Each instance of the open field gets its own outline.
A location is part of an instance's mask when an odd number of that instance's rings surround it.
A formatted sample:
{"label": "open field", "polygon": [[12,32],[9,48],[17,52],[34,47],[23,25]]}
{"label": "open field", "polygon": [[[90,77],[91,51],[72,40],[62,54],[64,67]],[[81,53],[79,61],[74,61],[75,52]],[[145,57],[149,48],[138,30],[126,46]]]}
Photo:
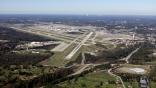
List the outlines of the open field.
{"label": "open field", "polygon": [[[116,88],[115,79],[116,81],[116,79],[108,74],[109,73],[103,72],[92,72],[94,73],[90,73],[81,77],[72,79],[73,80],[68,80],[64,82],[62,82],[56,85],[55,88],[84,88],[82,87],[89,88]],[[45,87],[46,88],[51,88],[50,85],[50,84]]]}
{"label": "open field", "polygon": [[132,82],[124,82],[124,83],[126,87],[126,88],[130,87],[131,88],[139,88],[139,85],[137,81],[136,80]]}
{"label": "open field", "polygon": [[65,56],[69,54],[71,50],[75,47],[75,44],[73,44],[67,48],[65,48],[67,49],[62,52],[55,52],[53,56],[48,59],[41,62],[40,63],[40,64],[45,65],[59,66],[64,66],[65,64],[66,63],[67,63],[65,59],[63,58],[67,57]]}
{"label": "open field", "polygon": [[69,47],[69,44],[63,42],[61,43],[53,49],[50,51],[57,52],[62,52],[67,48]]}
{"label": "open field", "polygon": [[53,54],[45,50],[29,51],[31,50],[28,51],[23,50],[19,51],[15,51],[6,53],[2,55],[1,54],[0,62],[1,60],[0,65],[11,65],[14,64],[12,65],[17,64],[35,64],[50,57],[52,54],[53,56]]}
{"label": "open field", "polygon": [[142,64],[151,65],[155,65],[156,59],[156,57],[154,55],[156,49],[155,45],[153,45],[149,43],[145,44],[140,48],[141,49],[137,51],[139,52],[137,52],[133,55],[132,56],[130,59],[130,63],[135,64]]}
{"label": "open field", "polygon": [[155,88],[156,86],[156,82],[150,81],[150,88]]}
{"label": "open field", "polygon": [[15,30],[11,28],[5,27],[0,27],[0,31],[1,29],[0,34],[0,39],[7,40],[18,41],[16,40],[21,41],[45,41],[56,40],[51,38],[41,36],[28,33],[20,31]]}
{"label": "open field", "polygon": [[14,16],[9,17],[9,16],[0,17],[0,73],[0,88],[10,88],[16,86],[15,88],[138,88],[142,85],[140,81],[144,80],[147,84],[145,85],[152,88],[156,88],[156,35],[155,37],[156,20],[152,18],[141,21],[142,17],[122,17],[105,16],[107,17],[99,16],[71,16],[51,16],[47,15],[45,16],[39,15],[35,17],[30,15],[28,16],[20,16],[18,17]]}
{"label": "open field", "polygon": [[149,74],[150,68],[149,66],[137,65],[127,64],[123,64],[125,65],[121,65],[118,69],[117,67],[116,72],[121,73],[134,74],[138,74],[142,75],[145,74]]}

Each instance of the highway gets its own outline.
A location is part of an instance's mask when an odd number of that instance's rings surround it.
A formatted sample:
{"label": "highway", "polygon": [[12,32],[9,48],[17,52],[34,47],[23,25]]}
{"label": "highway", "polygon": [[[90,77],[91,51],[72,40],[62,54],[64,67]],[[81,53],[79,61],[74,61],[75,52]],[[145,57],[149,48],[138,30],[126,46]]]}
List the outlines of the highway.
{"label": "highway", "polygon": [[60,37],[58,38],[62,38],[65,39],[63,38],[67,39],[72,40],[76,37],[70,36],[64,33],[60,34],[60,33],[48,30],[43,30],[43,28],[39,28],[27,27],[31,30],[33,30],[38,31],[42,33],[43,31],[43,33],[47,33],[53,36]]}
{"label": "highway", "polygon": [[75,54],[81,47],[90,37],[93,33],[94,32],[90,32],[78,45],[72,50],[74,51],[70,51],[72,52],[68,54],[65,58],[66,60],[70,60],[73,56],[74,54],[75,56]]}
{"label": "highway", "polygon": [[53,52],[62,52],[67,48],[69,47],[69,44],[62,42],[60,43],[58,43],[60,44],[51,50]]}
{"label": "highway", "polygon": [[83,72],[87,70],[89,70],[97,66],[102,65],[103,64],[85,64],[80,66],[82,66],[82,68],[81,68],[77,71],[69,75],[68,77],[71,76],[77,75],[82,73]]}

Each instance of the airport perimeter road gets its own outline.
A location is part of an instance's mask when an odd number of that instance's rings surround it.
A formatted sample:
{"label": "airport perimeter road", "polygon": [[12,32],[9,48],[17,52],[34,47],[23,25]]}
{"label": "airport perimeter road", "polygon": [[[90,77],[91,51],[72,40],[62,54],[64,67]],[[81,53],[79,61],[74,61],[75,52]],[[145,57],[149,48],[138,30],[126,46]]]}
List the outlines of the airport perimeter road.
{"label": "airport perimeter road", "polygon": [[75,37],[68,35],[64,33],[60,33],[49,30],[43,30],[43,28],[38,28],[28,27],[28,29],[29,29],[41,32],[42,33],[47,33],[51,35],[56,37],[63,38],[71,40],[73,40]]}
{"label": "airport perimeter road", "polygon": [[66,60],[70,60],[73,56],[74,54],[75,56],[75,54],[81,47],[90,37],[93,33],[94,32],[90,32],[78,45],[74,48],[72,52],[68,54],[65,58]]}
{"label": "airport perimeter road", "polygon": [[133,54],[137,52],[140,48],[141,47],[138,48],[133,51],[126,57],[121,60],[125,60],[127,64],[128,62],[129,64],[129,60]]}
{"label": "airport perimeter road", "polygon": [[[117,68],[117,67],[113,68],[110,68],[108,71],[109,74],[117,79],[117,81],[120,81],[121,85],[122,83],[123,88],[126,88],[123,81],[121,77],[117,75],[112,73],[113,70]],[[127,64],[128,62],[129,64],[129,60],[133,54],[137,52],[140,48],[141,47],[138,48],[133,51],[126,57],[120,60],[125,60]],[[120,85],[119,84],[119,86],[120,86]]]}
{"label": "airport perimeter road", "polygon": [[86,68],[90,66],[90,64],[87,64],[85,65],[80,69],[76,72],[68,76],[70,76],[77,75],[82,73]]}

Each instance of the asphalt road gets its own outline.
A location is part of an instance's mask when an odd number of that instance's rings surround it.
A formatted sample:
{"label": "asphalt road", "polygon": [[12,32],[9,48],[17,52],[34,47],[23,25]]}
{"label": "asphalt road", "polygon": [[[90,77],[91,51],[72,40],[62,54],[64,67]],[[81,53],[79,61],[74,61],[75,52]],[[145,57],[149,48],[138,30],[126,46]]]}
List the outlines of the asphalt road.
{"label": "asphalt road", "polygon": [[65,57],[66,60],[70,60],[73,56],[74,54],[75,56],[75,54],[81,47],[90,37],[93,33],[94,32],[90,32],[78,45]]}
{"label": "asphalt road", "polygon": [[133,51],[126,57],[121,60],[125,60],[127,64],[128,62],[129,64],[129,60],[133,54],[137,52],[140,48],[141,47],[138,48]]}
{"label": "asphalt road", "polygon": [[[123,81],[121,77],[117,75],[112,73],[111,71],[116,68],[118,68],[116,67],[114,68],[110,68],[108,71],[108,73],[112,76],[116,77],[116,79],[120,81],[123,87],[124,88],[126,88]],[[126,57],[121,60],[125,60],[127,64],[128,62],[129,64],[129,60],[133,54],[137,52],[140,48],[141,47],[138,48],[133,51]]]}

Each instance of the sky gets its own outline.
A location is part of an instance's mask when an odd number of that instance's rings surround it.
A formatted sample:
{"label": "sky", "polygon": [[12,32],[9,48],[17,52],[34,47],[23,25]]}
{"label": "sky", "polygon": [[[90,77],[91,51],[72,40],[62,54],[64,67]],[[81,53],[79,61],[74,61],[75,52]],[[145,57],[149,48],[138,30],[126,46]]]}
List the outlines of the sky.
{"label": "sky", "polygon": [[0,14],[82,14],[87,15],[91,14],[96,15],[156,15],[156,0],[0,0]]}

